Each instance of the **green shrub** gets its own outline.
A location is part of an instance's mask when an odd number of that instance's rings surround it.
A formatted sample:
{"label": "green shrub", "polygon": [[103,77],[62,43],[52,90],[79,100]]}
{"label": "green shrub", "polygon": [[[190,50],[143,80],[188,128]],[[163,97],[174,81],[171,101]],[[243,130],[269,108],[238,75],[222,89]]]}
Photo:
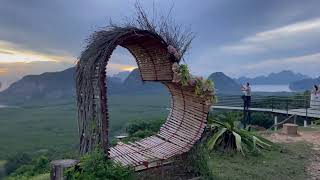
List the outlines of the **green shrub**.
{"label": "green shrub", "polygon": [[[131,142],[139,140],[155,134],[158,132],[161,126],[164,122],[164,120],[162,119],[157,119],[155,120],[148,121],[144,120],[137,120],[129,122],[126,129],[127,129],[128,137],[124,138],[123,141],[123,142],[127,142],[131,141]],[[117,142],[117,140],[114,140],[112,145],[115,145]]]}
{"label": "green shrub", "polygon": [[164,120],[162,119],[157,119],[155,120],[148,121],[144,120],[137,120],[129,122],[129,123],[126,128],[126,130],[129,135],[133,135],[139,131],[144,131],[155,132],[159,131],[159,130],[161,126],[164,122]]}
{"label": "green shrub", "polygon": [[251,125],[255,125],[266,128],[267,129],[271,127],[274,123],[272,117],[270,115],[263,113],[252,113],[251,117],[251,121],[250,123]]}
{"label": "green shrub", "polygon": [[236,123],[235,125],[236,120],[231,114],[226,116],[222,115],[215,119],[209,119],[208,123],[209,125],[209,130],[211,134],[208,141],[208,147],[210,151],[216,148],[225,152],[232,152],[236,151],[244,154],[244,151],[251,152],[256,152],[261,150],[259,149],[270,149],[272,143],[265,139],[244,129],[237,128]]}
{"label": "green shrub", "polygon": [[90,180],[88,179],[103,180],[107,179],[114,180],[123,180],[134,179],[133,172],[131,169],[120,166],[122,165],[117,164],[110,160],[106,160],[104,155],[100,150],[96,150],[81,157],[79,165],[68,169],[65,174],[67,178],[67,179],[72,180]]}
{"label": "green shrub", "polygon": [[22,165],[30,163],[32,159],[31,155],[26,153],[18,153],[16,154],[11,156],[7,158],[7,160],[4,166],[5,173],[8,175],[15,171],[17,169]]}
{"label": "green shrub", "polygon": [[4,166],[4,169],[6,173],[9,177],[6,178],[10,180],[13,179],[33,179],[34,176],[39,176],[37,175],[45,174],[49,172],[50,168],[49,164],[51,160],[55,159],[74,158],[76,157],[76,153],[72,149],[64,150],[54,149],[46,150],[48,149],[44,149],[31,153],[18,153],[7,158],[7,160]]}
{"label": "green shrub", "polygon": [[3,179],[5,175],[5,171],[4,166],[6,162],[7,161],[0,160],[0,179]]}
{"label": "green shrub", "polygon": [[196,176],[201,176],[202,178],[207,180],[211,179],[212,175],[211,174],[212,172],[210,162],[212,161],[209,161],[210,157],[209,153],[210,153],[206,147],[199,143],[199,144],[196,145],[188,152],[186,160],[185,160],[182,162],[185,167],[185,171],[188,172],[190,172]]}
{"label": "green shrub", "polygon": [[141,139],[152,135],[156,132],[151,131],[147,129],[148,130],[139,130],[132,134],[131,133],[131,137],[134,137],[141,138]]}
{"label": "green shrub", "polygon": [[49,160],[46,156],[43,155],[32,159],[31,164],[30,162],[26,164],[22,165],[9,175],[13,178],[16,177],[18,180],[19,178],[17,177],[31,177],[36,175],[45,173],[49,172],[49,165],[50,161]]}

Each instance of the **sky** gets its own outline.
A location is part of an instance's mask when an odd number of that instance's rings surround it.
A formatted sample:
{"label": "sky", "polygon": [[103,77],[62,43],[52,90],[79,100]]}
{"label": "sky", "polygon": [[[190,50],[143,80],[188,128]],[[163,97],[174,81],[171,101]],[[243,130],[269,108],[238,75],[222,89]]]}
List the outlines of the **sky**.
{"label": "sky", "polygon": [[[140,4],[152,15],[153,6],[159,14],[167,14],[172,7],[171,16],[177,23],[192,30],[196,36],[192,44],[192,48],[186,56],[185,60],[193,74],[207,76],[216,71],[221,71],[232,77],[248,76],[253,77],[283,70],[291,70],[308,75],[312,77],[320,76],[320,0],[270,0],[266,1],[256,0],[203,0],[199,1],[193,0],[139,0]],[[59,71],[74,66],[91,33],[108,25],[109,21],[120,24],[127,18],[135,15],[134,5],[137,0],[56,0],[52,1],[36,0],[0,0],[0,81],[3,89],[13,82],[28,74],[39,74],[45,72]],[[108,69],[111,75],[120,71],[133,69],[136,65],[134,59],[126,50],[119,48],[113,53]]]}

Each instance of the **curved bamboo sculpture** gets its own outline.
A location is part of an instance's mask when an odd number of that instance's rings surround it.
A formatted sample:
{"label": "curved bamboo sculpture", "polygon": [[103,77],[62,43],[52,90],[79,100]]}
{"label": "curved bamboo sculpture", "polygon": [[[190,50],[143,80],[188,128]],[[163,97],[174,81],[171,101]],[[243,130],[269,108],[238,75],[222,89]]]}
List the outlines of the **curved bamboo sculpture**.
{"label": "curved bamboo sculpture", "polygon": [[[206,102],[207,97],[195,95],[194,85],[182,85],[176,82],[172,82],[174,74],[172,68],[173,62],[167,49],[168,45],[160,36],[155,33],[149,31],[132,28],[119,28],[107,31],[101,31],[94,34],[92,39],[87,48],[82,54],[77,66],[77,93],[80,142],[80,150],[81,154],[85,153],[91,150],[98,144],[102,145],[105,153],[113,160],[127,166],[134,166],[136,171],[156,166],[162,163],[169,161],[171,157],[187,152],[201,136],[206,125],[209,106]],[[114,147],[108,148],[108,119],[106,75],[106,66],[113,51],[118,45],[128,49],[131,54],[135,57],[143,81],[157,81],[163,83],[167,88],[171,94],[171,110],[166,122],[157,134],[147,138],[128,144],[119,144]]]}

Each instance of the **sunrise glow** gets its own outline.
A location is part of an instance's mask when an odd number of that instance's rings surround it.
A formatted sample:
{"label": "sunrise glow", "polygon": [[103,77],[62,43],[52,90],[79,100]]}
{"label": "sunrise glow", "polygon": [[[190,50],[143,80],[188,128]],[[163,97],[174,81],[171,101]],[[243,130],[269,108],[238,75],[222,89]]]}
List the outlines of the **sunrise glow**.
{"label": "sunrise glow", "polygon": [[0,74],[5,74],[9,71],[8,70],[7,68],[0,68]]}
{"label": "sunrise glow", "polygon": [[53,61],[58,62],[58,60],[47,57],[42,55],[30,54],[25,54],[17,52],[18,53],[10,54],[1,54],[0,52],[0,63],[29,63],[34,62],[49,61]]}
{"label": "sunrise glow", "polygon": [[51,55],[37,52],[23,49],[24,48],[19,47],[16,45],[9,42],[4,41],[0,41],[0,63],[22,63],[41,62],[60,62],[60,61],[65,59],[67,57],[63,55],[61,56]]}
{"label": "sunrise glow", "polygon": [[136,66],[125,66],[120,70],[127,71],[131,71],[137,68]]}

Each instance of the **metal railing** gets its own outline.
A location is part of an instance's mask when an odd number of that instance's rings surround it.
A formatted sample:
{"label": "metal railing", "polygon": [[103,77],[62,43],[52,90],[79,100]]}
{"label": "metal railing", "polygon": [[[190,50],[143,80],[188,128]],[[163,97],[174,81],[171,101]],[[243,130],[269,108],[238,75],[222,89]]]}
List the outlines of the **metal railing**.
{"label": "metal railing", "polygon": [[288,118],[291,115],[296,115],[295,118],[296,120],[296,116],[303,117],[304,119],[304,126],[307,126],[307,122],[311,120],[311,118],[316,118],[320,119],[320,100],[311,100],[309,95],[303,95],[281,96],[261,96],[253,95],[251,98],[250,108],[248,109],[244,108],[244,102],[243,98],[239,95],[232,95],[230,96],[218,96],[218,101],[214,106],[220,106],[220,109],[226,109],[233,110],[231,109],[239,110],[243,110],[243,116],[244,122],[250,122],[251,117],[250,112],[254,111],[259,112],[266,112],[273,113],[274,115],[278,114],[282,114],[287,115]]}
{"label": "metal railing", "polygon": [[[320,100],[311,100],[309,95],[303,95],[281,96],[257,96],[253,95],[251,98],[250,109],[257,109],[261,108],[261,110],[266,109],[272,112],[282,112],[282,114],[287,114],[288,116],[293,114],[297,114],[301,116],[310,117],[320,117]],[[230,96],[218,96],[218,102],[214,105],[216,106],[239,107],[244,107],[244,101],[240,95],[232,95]]]}

